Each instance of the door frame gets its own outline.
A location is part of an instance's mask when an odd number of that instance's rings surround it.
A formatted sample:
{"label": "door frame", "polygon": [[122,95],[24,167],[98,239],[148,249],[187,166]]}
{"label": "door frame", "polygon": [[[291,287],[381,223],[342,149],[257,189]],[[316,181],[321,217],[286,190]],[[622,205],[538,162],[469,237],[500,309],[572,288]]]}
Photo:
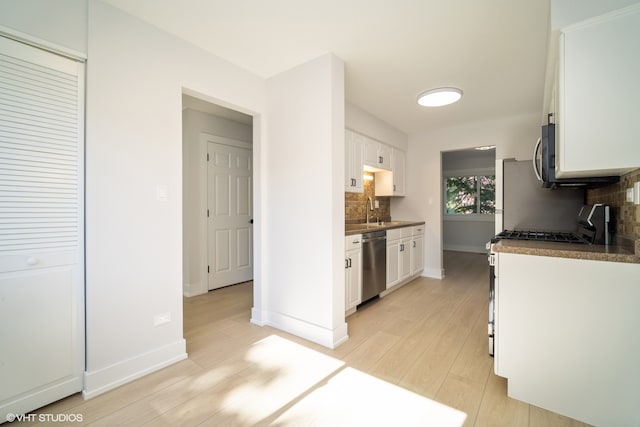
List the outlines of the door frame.
{"label": "door frame", "polygon": [[[209,255],[208,250],[208,220],[207,216],[208,202],[208,195],[207,191],[208,183],[208,165],[207,161],[208,143],[212,142],[250,150],[252,151],[252,200],[253,204],[252,209],[254,219],[255,217],[255,170],[254,166],[255,162],[253,144],[248,142],[220,136],[207,132],[200,132],[199,145],[201,168],[203,172],[200,177],[200,187],[201,225],[206,237],[201,240],[200,252],[201,266],[201,273],[203,288],[209,291],[208,284],[209,279],[208,264]],[[255,264],[255,227],[251,234],[252,244],[252,255],[253,271],[252,278],[255,287],[255,277],[256,273]]]}

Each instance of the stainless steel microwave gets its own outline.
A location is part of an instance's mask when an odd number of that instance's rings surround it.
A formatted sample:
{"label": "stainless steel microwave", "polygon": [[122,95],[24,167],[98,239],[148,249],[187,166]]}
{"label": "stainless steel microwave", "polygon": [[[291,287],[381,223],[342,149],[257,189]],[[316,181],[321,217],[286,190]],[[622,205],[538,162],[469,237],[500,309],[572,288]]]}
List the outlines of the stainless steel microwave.
{"label": "stainless steel microwave", "polygon": [[556,158],[555,143],[555,124],[550,123],[542,126],[541,136],[538,140],[534,148],[533,159],[533,168],[537,179],[541,182],[543,187],[552,189],[561,188],[585,188],[609,185],[619,181],[619,176],[613,176],[584,177],[574,178],[556,178],[556,166],[555,162]]}

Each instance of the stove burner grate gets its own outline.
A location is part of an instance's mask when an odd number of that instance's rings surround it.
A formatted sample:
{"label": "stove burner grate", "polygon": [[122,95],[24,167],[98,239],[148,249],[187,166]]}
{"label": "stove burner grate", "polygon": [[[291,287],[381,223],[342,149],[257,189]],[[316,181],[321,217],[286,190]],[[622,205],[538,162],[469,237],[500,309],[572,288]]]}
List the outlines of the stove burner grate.
{"label": "stove burner grate", "polygon": [[534,231],[526,230],[506,230],[496,235],[496,239],[515,240],[532,240],[550,242],[579,243],[586,243],[586,241],[573,234],[574,233],[564,232]]}

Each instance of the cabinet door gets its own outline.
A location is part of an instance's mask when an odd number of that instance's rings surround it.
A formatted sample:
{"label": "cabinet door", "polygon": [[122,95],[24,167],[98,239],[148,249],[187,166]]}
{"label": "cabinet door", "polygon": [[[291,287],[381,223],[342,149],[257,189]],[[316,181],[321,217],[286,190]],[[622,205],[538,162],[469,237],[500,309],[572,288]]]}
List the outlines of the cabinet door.
{"label": "cabinet door", "polygon": [[399,271],[400,280],[403,280],[411,275],[411,238],[405,238],[400,241],[399,256],[399,265],[400,273]]}
{"label": "cabinet door", "polygon": [[378,147],[379,143],[371,138],[364,137],[364,164],[370,166],[375,167],[379,167],[378,154]]}
{"label": "cabinet door", "polygon": [[363,168],[364,142],[362,136],[345,129],[345,192],[363,193]]}
{"label": "cabinet door", "polygon": [[423,266],[424,262],[423,257],[423,243],[424,241],[423,236],[413,236],[411,244],[411,274],[413,275],[423,270]]}
{"label": "cabinet door", "polygon": [[379,168],[391,170],[392,148],[386,144],[378,143],[378,166]]}
{"label": "cabinet door", "polygon": [[637,51],[640,38],[640,6],[599,17],[571,27],[561,35],[560,54],[560,114],[558,122],[557,163],[559,177],[620,175],[640,166],[640,122],[637,118],[638,104],[640,97],[640,56]]}
{"label": "cabinet door", "polygon": [[346,269],[348,278],[348,281],[345,283],[346,293],[345,309],[347,310],[356,306],[361,302],[362,280],[362,259],[361,250],[352,250],[347,252],[347,256],[349,268]]}
{"label": "cabinet door", "polygon": [[392,162],[393,184],[393,196],[405,196],[405,164],[406,160],[404,152],[396,149],[393,149],[391,158]]}
{"label": "cabinet door", "polygon": [[388,241],[387,246],[387,273],[386,288],[388,289],[394,285],[399,281],[399,256],[400,240],[395,240],[393,241]]}

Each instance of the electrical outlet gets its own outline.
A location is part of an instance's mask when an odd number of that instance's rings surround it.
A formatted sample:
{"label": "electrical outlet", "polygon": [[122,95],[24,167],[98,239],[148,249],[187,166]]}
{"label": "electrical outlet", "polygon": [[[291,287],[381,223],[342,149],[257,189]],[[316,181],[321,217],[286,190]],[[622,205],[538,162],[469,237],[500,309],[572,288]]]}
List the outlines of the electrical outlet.
{"label": "electrical outlet", "polygon": [[169,323],[171,320],[171,313],[169,312],[165,312],[167,313],[158,314],[153,317],[154,326],[159,326],[163,324]]}

